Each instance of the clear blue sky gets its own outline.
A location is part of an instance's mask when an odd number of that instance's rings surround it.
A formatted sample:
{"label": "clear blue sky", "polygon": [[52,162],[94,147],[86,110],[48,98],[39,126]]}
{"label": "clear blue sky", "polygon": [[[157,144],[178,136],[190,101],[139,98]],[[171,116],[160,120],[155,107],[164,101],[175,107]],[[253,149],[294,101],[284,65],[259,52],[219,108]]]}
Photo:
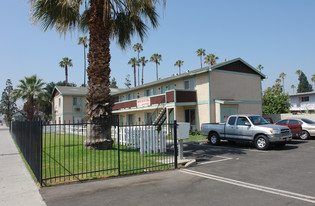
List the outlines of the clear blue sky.
{"label": "clear blue sky", "polygon": [[[140,55],[149,58],[154,53],[162,54],[162,61],[159,67],[159,75],[163,78],[170,76],[179,70],[173,64],[179,59],[184,61],[182,71],[197,69],[200,67],[200,61],[195,52],[199,48],[205,48],[206,54],[213,53],[220,58],[217,62],[240,57],[256,68],[259,63],[264,66],[263,73],[269,77],[263,81],[263,90],[273,84],[281,72],[285,72],[287,76],[285,80],[285,90],[292,92],[290,85],[298,85],[296,70],[301,69],[307,76],[310,83],[310,76],[315,73],[315,0],[267,0],[263,1],[253,0],[200,0],[196,1],[168,0],[165,10],[159,5],[160,25],[157,30],[151,30],[143,43],[144,50]],[[29,12],[28,0],[2,1],[2,10],[0,14],[1,24],[0,36],[1,40],[0,55],[1,64],[0,71],[0,91],[2,92],[5,86],[5,82],[8,78],[12,79],[14,86],[18,85],[18,80],[35,74],[46,82],[65,80],[64,69],[60,68],[58,63],[64,56],[72,59],[74,66],[69,69],[69,81],[81,85],[83,81],[83,46],[77,44],[78,37],[83,34],[73,33],[66,36],[61,36],[53,30],[44,32],[37,26],[32,24]],[[119,87],[124,88],[125,79],[128,73],[133,80],[133,69],[127,64],[130,58],[138,56],[131,47],[122,52],[114,40],[111,46],[111,67],[112,71],[111,76],[116,78]],[[145,68],[144,82],[155,81],[155,64],[149,62]],[[134,38],[132,45],[139,42],[139,38]]]}

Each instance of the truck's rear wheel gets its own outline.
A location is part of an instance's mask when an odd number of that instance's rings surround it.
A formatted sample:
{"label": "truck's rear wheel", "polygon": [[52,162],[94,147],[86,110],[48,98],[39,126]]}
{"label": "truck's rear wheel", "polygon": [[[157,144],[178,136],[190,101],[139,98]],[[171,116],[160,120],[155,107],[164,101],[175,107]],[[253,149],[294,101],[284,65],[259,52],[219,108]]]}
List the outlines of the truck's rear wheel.
{"label": "truck's rear wheel", "polygon": [[220,138],[218,134],[216,133],[211,133],[208,135],[208,139],[211,145],[219,145],[220,143]]}
{"label": "truck's rear wheel", "polygon": [[255,140],[255,147],[259,150],[265,150],[269,148],[269,141],[267,137],[263,135],[260,135],[256,137]]}

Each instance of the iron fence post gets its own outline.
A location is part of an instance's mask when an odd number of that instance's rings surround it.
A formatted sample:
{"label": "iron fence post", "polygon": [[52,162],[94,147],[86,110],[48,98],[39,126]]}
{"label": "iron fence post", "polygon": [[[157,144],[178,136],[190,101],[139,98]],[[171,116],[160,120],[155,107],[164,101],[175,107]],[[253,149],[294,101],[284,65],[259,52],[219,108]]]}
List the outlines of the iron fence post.
{"label": "iron fence post", "polygon": [[174,162],[175,166],[175,170],[176,169],[178,168],[177,163],[178,165],[178,153],[177,138],[177,122],[178,121],[174,120],[174,155],[175,161],[174,159],[175,163]]}
{"label": "iron fence post", "polygon": [[119,125],[119,121],[118,119],[117,134],[117,147],[118,155],[117,153],[118,161],[118,175],[120,175],[120,130]]}
{"label": "iron fence post", "polygon": [[40,126],[40,141],[39,146],[40,144],[39,148],[40,156],[39,164],[40,162],[39,169],[40,171],[39,172],[40,178],[39,176],[40,186],[42,186],[42,164],[43,166],[42,159],[43,159],[42,156],[43,154],[42,153],[43,149],[42,151],[43,144],[42,146],[43,140],[42,141],[43,135],[43,126],[42,121],[39,122]]}

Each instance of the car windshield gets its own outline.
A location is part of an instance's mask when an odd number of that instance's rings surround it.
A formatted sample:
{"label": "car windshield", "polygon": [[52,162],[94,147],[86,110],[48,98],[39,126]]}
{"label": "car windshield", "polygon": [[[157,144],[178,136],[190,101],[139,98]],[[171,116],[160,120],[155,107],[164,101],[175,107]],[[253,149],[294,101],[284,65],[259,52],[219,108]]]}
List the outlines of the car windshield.
{"label": "car windshield", "polygon": [[263,117],[259,116],[250,116],[249,118],[254,125],[262,125],[269,124]]}
{"label": "car windshield", "polygon": [[315,122],[311,121],[313,120],[306,119],[302,118],[304,119],[300,119],[306,123],[311,124],[315,124]]}

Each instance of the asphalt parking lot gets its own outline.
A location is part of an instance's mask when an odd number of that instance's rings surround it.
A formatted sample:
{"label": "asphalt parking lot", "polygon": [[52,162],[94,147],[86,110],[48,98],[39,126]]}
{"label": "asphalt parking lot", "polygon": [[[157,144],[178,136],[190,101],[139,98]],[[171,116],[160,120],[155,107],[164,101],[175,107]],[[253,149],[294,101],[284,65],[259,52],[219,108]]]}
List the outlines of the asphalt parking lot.
{"label": "asphalt parking lot", "polygon": [[40,191],[47,205],[167,205],[290,205],[315,205],[315,178],[314,174],[315,168],[315,140],[302,141],[294,140],[283,148],[274,147],[267,151],[259,151],[249,144],[242,143],[230,144],[225,142],[220,146],[213,146],[206,144],[185,144],[185,157],[192,157],[197,159],[197,166],[188,168],[162,172],[156,172],[149,174],[124,177],[95,181],[43,188]]}

